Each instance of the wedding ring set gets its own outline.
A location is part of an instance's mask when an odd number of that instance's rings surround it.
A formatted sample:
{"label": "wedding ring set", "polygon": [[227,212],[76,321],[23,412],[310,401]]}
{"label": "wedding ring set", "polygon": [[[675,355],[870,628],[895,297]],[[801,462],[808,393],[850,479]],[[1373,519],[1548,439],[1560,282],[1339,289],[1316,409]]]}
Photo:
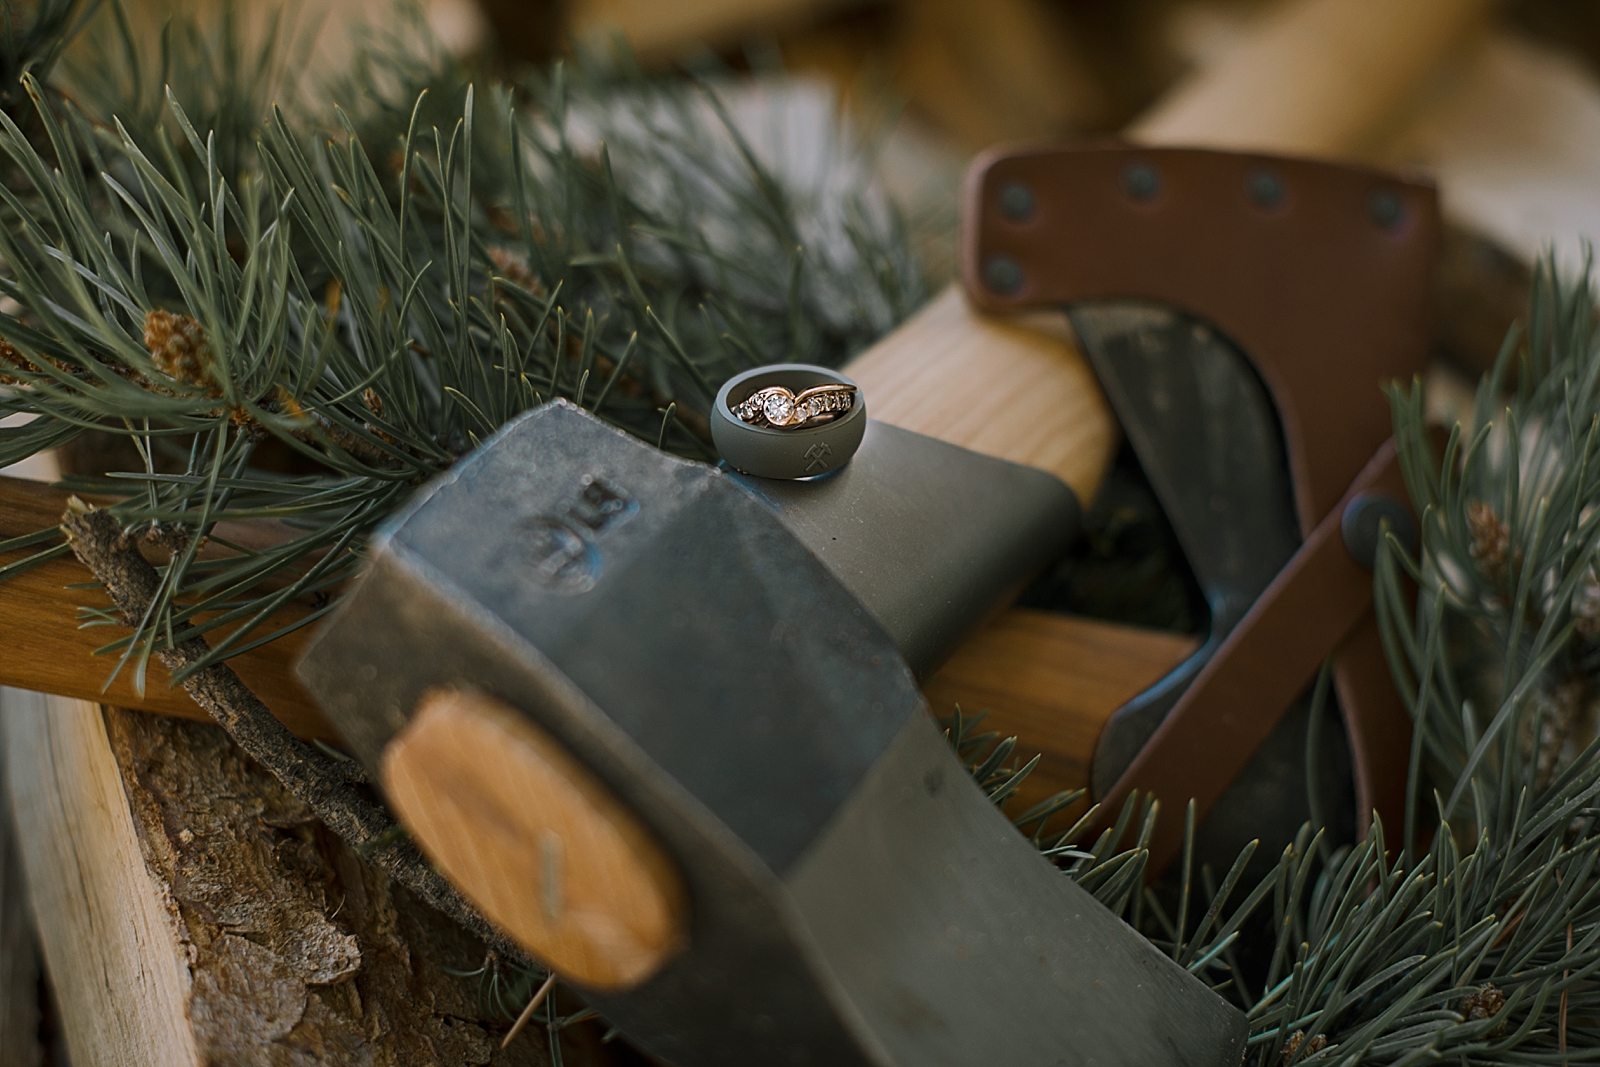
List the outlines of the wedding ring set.
{"label": "wedding ring set", "polygon": [[725,465],[738,473],[768,479],[810,479],[836,472],[848,464],[865,437],[868,422],[866,398],[853,381],[833,369],[807,364],[774,364],[748,369],[728,379],[718,390],[709,415],[712,439]]}
{"label": "wedding ring set", "polygon": [[784,386],[770,386],[758,390],[730,410],[738,419],[750,425],[787,430],[813,426],[836,419],[849,412],[854,403],[857,389],[854,385],[828,383],[806,388],[797,394]]}

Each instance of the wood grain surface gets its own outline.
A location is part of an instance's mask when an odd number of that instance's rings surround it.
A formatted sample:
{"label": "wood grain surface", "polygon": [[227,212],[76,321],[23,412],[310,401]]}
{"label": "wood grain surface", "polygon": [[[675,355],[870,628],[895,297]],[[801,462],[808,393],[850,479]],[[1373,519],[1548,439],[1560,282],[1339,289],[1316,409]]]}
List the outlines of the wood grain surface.
{"label": "wood grain surface", "polygon": [[647,829],[588,769],[524,714],[479,690],[437,688],[424,693],[409,724],[384,750],[382,780],[391,805],[422,849],[488,918],[564,978],[596,990],[625,989],[644,981],[687,943],[688,896],[675,866]]}
{"label": "wood grain surface", "polygon": [[1385,123],[1443,60],[1481,27],[1494,0],[1291,0],[1273,5],[1234,48],[1169,92],[1125,131],[1131,139],[1152,143],[1339,158],[1361,154]]}
{"label": "wood grain surface", "polygon": [[1063,312],[1047,312],[1007,318],[980,313],[971,307],[958,286],[951,285],[920,312],[844,369],[861,387],[870,417],[991,456],[1049,471],[1071,486],[1085,504],[1093,500],[1121,438],[1116,422]]}
{"label": "wood grain surface", "polygon": [[97,704],[11,690],[1,694],[0,728],[12,801],[43,950],[63,1018],[71,1061],[81,1067],[110,1067],[121,1064],[202,1067],[203,1062],[186,1017],[191,978],[184,947],[159,886],[149,878],[118,767]]}
{"label": "wood grain surface", "polygon": [[[165,669],[151,660],[142,695],[136,692],[132,668],[123,669],[108,686],[118,655],[95,657],[92,652],[126,634],[126,629],[109,626],[80,627],[77,607],[109,608],[110,600],[93,582],[91,573],[70,556],[63,556],[21,573],[0,584],[0,644],[7,652],[0,660],[0,684],[207,721],[210,717],[180,688],[172,687]],[[313,630],[304,628],[229,661],[248,686],[287,724],[301,736],[331,739],[338,736],[293,674],[292,666]],[[57,525],[70,494],[37,482],[0,476],[0,541]],[[268,624],[274,628],[295,624],[312,609],[308,604],[291,603]],[[25,558],[33,549],[0,555],[0,565]],[[271,530],[263,530],[257,536],[271,536]]]}
{"label": "wood grain surface", "polygon": [[1093,752],[1102,726],[1115,709],[1159,679],[1198,647],[1197,638],[1016,607],[1002,614],[975,635],[930,679],[924,690],[933,713],[943,719],[958,705],[966,717],[986,713],[980,729],[1018,738],[1020,762],[1039,754],[1040,762],[1018,790],[1013,806],[1020,811],[1061,791],[1088,788]]}

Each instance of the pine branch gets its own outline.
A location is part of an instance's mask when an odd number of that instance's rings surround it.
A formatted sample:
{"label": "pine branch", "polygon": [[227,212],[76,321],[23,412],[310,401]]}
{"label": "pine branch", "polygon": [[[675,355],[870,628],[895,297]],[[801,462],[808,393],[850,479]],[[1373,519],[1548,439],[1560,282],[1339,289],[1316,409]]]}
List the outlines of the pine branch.
{"label": "pine branch", "polygon": [[[528,968],[535,966],[525,953],[502,935],[442,878],[403,834],[385,808],[368,794],[359,764],[339,762],[291,734],[225,663],[195,668],[210,652],[202,638],[188,635],[155,655],[173,675],[184,675],[183,687],[250,757],[263,766],[324,823],[363,856],[429,904],[483,940],[494,953]],[[109,510],[93,508],[75,500],[63,517],[62,527],[75,556],[94,574],[128,624],[149,614],[164,583]]]}

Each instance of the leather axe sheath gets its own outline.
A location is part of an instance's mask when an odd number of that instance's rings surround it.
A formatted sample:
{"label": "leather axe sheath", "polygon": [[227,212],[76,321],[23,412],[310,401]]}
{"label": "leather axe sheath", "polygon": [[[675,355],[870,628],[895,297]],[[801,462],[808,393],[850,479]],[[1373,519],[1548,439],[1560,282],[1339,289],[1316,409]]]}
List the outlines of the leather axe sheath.
{"label": "leather axe sheath", "polygon": [[[1264,155],[1107,145],[995,151],[973,166],[968,187],[962,276],[975,302],[989,311],[1065,305],[1208,598],[1213,632],[1195,655],[1108,719],[1095,754],[1094,783],[1106,822],[1136,788],[1180,804],[1192,796],[1203,816],[1217,801],[1330,655],[1355,767],[1359,815],[1401,818],[1410,725],[1386,668],[1372,610],[1371,566],[1376,530],[1384,520],[1398,533],[1414,523],[1393,454],[1383,384],[1420,374],[1427,356],[1431,278],[1439,227],[1436,193],[1429,181],[1365,168]],[[1150,867],[1159,873],[1182,846],[1181,820],[1158,820]]]}

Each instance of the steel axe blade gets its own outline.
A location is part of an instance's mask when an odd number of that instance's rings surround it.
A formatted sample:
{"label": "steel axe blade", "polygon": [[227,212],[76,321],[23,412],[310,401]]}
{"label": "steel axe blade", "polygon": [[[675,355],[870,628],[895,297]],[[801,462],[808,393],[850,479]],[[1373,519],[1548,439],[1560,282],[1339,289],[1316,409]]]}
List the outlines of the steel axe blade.
{"label": "steel axe blade", "polygon": [[1209,613],[1207,637],[1199,649],[1162,680],[1117,710],[1102,730],[1094,756],[1093,789],[1105,796],[1257,598],[1292,556],[1300,541],[1282,438],[1270,396],[1242,352],[1210,326],[1168,306],[1124,301],[1076,306],[1069,315],[1204,594]]}

